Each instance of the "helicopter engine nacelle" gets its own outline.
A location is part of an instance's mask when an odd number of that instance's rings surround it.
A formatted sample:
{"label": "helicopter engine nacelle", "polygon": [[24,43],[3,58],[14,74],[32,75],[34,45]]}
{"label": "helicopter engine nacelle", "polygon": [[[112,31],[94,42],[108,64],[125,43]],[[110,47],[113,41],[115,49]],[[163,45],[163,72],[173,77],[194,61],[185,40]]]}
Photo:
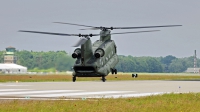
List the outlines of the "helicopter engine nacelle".
{"label": "helicopter engine nacelle", "polygon": [[99,58],[104,56],[105,52],[102,48],[99,48],[95,51],[94,56],[97,58]]}
{"label": "helicopter engine nacelle", "polygon": [[82,49],[78,48],[76,50],[75,48],[73,55],[72,53],[72,58],[80,58],[81,56],[81,50]]}

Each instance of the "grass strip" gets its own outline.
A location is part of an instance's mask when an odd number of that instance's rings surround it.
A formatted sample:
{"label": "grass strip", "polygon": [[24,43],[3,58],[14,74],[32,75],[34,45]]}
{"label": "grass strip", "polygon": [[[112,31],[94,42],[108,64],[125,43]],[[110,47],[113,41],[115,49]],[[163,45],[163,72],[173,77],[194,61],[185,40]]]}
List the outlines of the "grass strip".
{"label": "grass strip", "polygon": [[[159,73],[153,74],[141,73],[137,78],[133,78],[131,74],[129,73],[119,73],[121,74],[113,75],[109,75],[106,77],[107,81],[112,81],[129,80],[200,80],[200,76],[196,75],[184,75],[186,74],[180,75],[182,74],[175,75],[164,73],[166,74],[161,73],[160,75]],[[9,75],[1,74],[0,77],[0,82],[17,82],[42,82],[65,81],[72,81],[72,76],[70,75],[60,75],[56,74],[48,75],[13,75]],[[77,77],[77,81],[98,81],[102,78],[100,77]]]}
{"label": "grass strip", "polygon": [[126,98],[112,99],[114,98],[107,99],[103,99],[105,98],[100,99],[70,100],[62,100],[62,99],[54,101],[50,100],[0,100],[0,111],[3,112],[134,112],[132,111],[139,112],[199,112],[200,108],[200,93],[190,93],[178,94],[170,93],[172,94],[167,94],[154,96],[150,96],[133,98]]}

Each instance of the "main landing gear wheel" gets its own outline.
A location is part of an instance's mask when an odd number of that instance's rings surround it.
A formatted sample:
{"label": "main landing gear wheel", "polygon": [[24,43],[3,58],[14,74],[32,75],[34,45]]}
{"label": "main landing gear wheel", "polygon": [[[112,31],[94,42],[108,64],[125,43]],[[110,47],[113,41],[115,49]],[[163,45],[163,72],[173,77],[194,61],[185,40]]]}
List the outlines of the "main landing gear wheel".
{"label": "main landing gear wheel", "polygon": [[102,76],[102,81],[105,82],[106,81],[105,76]]}
{"label": "main landing gear wheel", "polygon": [[76,76],[73,76],[72,81],[75,82],[76,80]]}
{"label": "main landing gear wheel", "polygon": [[117,74],[117,69],[111,69],[112,74]]}

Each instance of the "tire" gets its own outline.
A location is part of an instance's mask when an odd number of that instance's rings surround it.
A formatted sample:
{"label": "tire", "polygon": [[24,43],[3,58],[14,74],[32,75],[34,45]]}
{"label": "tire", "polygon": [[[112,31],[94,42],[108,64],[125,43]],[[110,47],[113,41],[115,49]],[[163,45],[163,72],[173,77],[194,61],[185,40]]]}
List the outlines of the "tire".
{"label": "tire", "polygon": [[75,82],[76,81],[76,77],[74,76],[73,75],[72,81]]}
{"label": "tire", "polygon": [[112,74],[114,74],[114,69],[111,69]]}
{"label": "tire", "polygon": [[102,76],[102,81],[105,82],[106,81],[105,76]]}
{"label": "tire", "polygon": [[116,70],[115,68],[114,73],[117,74],[117,69]]}

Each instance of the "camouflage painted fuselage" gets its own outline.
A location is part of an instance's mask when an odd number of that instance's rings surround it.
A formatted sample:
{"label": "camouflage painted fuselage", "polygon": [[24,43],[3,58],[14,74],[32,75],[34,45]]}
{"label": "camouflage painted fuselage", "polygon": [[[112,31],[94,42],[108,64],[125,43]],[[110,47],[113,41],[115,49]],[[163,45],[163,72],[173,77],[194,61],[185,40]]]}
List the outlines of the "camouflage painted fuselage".
{"label": "camouflage painted fuselage", "polygon": [[108,30],[106,31],[101,31],[100,34],[100,40],[95,41],[92,45],[90,38],[89,40],[89,37],[88,39],[85,43],[81,45],[81,48],[77,48],[74,52],[79,55],[78,56],[73,68],[74,69],[73,76],[82,77],[100,77],[108,75],[111,71],[113,68],[114,70],[117,63],[118,63],[118,59],[116,46],[114,41],[112,39],[111,41],[110,31]]}

